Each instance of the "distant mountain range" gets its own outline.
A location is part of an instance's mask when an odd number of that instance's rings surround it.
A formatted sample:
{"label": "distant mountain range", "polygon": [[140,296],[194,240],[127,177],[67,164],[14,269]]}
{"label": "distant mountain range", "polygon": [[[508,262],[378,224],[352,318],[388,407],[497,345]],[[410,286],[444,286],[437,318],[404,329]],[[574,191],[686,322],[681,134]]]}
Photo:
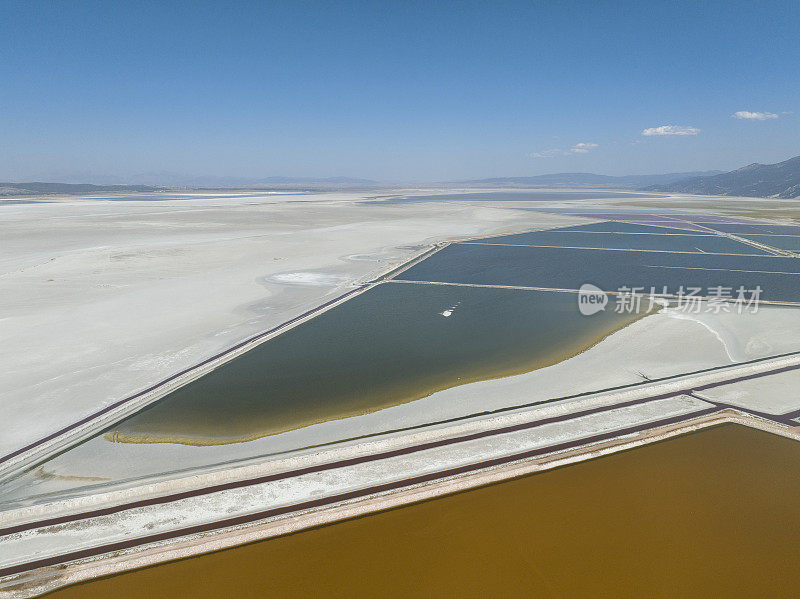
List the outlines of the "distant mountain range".
{"label": "distant mountain range", "polygon": [[644,190],[651,191],[696,194],[701,195],[720,195],[754,197],[765,197],[791,199],[800,197],[800,156],[775,164],[767,165],[756,163],[725,173],[708,176],[699,176],[668,183],[645,186]]}
{"label": "distant mountain range", "polygon": [[[482,188],[527,187],[623,189],[658,192],[755,197],[800,198],[800,156],[771,165],[753,164],[730,172],[716,171],[704,171],[642,175],[612,176],[589,173],[561,173],[524,177],[492,178],[442,183],[436,185]],[[271,177],[255,179],[246,179],[231,177],[190,177],[169,173],[151,173],[130,177],[125,185],[105,185],[77,183],[32,182],[28,183],[0,183],[0,196],[14,196],[56,194],[86,194],[102,192],[149,192],[164,191],[169,188],[223,188],[321,191],[339,189],[352,189],[380,187],[380,183],[371,180],[345,177],[313,178]]]}
{"label": "distant mountain range", "polygon": [[694,171],[689,172],[661,174],[616,176],[601,175],[590,173],[561,173],[524,177],[514,177],[496,178],[462,181],[454,183],[472,186],[485,187],[581,187],[627,189],[636,189],[646,186],[671,183],[689,178],[716,175],[724,171]]}
{"label": "distant mountain range", "polygon": [[59,194],[85,194],[103,192],[153,192],[162,189],[154,186],[136,185],[101,185],[43,182],[28,182],[22,183],[0,182],[0,196],[46,195]]}
{"label": "distant mountain range", "polygon": [[75,195],[111,192],[144,192],[149,193],[178,188],[201,189],[218,189],[222,188],[260,190],[303,190],[308,191],[363,188],[375,186],[376,182],[368,180],[342,177],[316,178],[271,177],[260,179],[245,179],[229,177],[187,177],[160,175],[143,175],[137,178],[144,183],[117,185],[104,185],[80,183],[46,182],[0,182],[0,197],[7,196],[54,195],[58,194]]}
{"label": "distant mountain range", "polygon": [[252,178],[225,176],[190,176],[167,172],[158,172],[156,173],[143,173],[126,178],[126,183],[135,184],[148,184],[161,186],[198,188],[202,187],[217,188],[230,187],[245,188],[299,186],[348,187],[367,186],[376,185],[375,181],[364,179],[344,177],[329,177],[323,178],[305,177],[289,177],[277,176],[262,178]]}

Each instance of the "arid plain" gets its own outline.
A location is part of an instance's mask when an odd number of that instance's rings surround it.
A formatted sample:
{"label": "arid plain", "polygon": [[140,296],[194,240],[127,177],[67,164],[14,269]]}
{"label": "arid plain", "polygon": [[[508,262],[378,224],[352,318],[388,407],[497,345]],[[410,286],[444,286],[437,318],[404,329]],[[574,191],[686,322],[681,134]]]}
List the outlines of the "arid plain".
{"label": "arid plain", "polygon": [[[800,317],[797,213],[784,201],[584,190],[396,190],[324,193],[208,192],[47,198],[0,206],[4,230],[2,342],[9,351],[1,383],[0,414],[7,426],[0,445],[0,594],[29,597],[79,581],[252,542],[524,475],[732,422],[794,439],[800,410]],[[590,315],[580,312],[581,285],[591,284],[606,296],[606,308]],[[702,288],[688,307],[683,289]],[[749,292],[744,307],[735,289]]]}

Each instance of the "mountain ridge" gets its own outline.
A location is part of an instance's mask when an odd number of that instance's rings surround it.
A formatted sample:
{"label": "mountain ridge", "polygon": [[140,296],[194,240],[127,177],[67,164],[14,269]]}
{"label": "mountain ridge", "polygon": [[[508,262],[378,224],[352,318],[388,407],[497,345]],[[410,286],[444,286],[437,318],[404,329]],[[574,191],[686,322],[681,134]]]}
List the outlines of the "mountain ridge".
{"label": "mountain ridge", "polygon": [[753,163],[735,170],[711,176],[691,177],[683,180],[665,184],[656,184],[643,187],[641,190],[646,191],[703,195],[717,195],[792,199],[800,197],[800,155],[779,163],[771,164]]}
{"label": "mountain ridge", "polygon": [[149,192],[162,191],[164,187],[145,185],[99,185],[83,183],[39,182],[0,182],[0,197],[5,196],[70,194],[81,194],[107,192]]}
{"label": "mountain ridge", "polygon": [[724,171],[692,171],[688,172],[657,174],[615,176],[590,173],[557,173],[523,177],[503,177],[451,182],[451,184],[461,184],[473,186],[492,186],[496,187],[513,186],[589,187],[599,187],[629,189],[635,189],[643,186],[669,183],[692,177],[716,175]]}

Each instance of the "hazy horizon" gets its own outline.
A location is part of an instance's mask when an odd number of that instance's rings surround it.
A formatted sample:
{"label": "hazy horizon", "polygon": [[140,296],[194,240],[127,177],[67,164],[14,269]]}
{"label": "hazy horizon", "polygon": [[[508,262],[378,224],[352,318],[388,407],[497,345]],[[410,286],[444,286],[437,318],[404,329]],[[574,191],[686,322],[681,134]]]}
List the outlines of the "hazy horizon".
{"label": "hazy horizon", "polygon": [[239,186],[307,184],[330,184],[367,185],[382,186],[447,185],[475,183],[497,179],[520,179],[538,177],[552,177],[576,175],[582,175],[623,178],[681,174],[696,175],[707,175],[725,171],[717,170],[687,171],[665,173],[631,173],[620,175],[610,175],[606,173],[575,172],[543,173],[536,175],[528,175],[435,181],[431,180],[401,180],[387,181],[344,176],[322,177],[284,177],[279,175],[263,177],[238,177],[207,175],[184,175],[177,173],[143,173],[129,177],[95,176],[88,174],[63,174],[62,176],[36,179],[0,179],[0,183],[10,183],[14,184],[31,183],[87,184],[101,186],[118,185],[127,186],[182,187],[202,186],[211,187],[217,186],[221,188]]}

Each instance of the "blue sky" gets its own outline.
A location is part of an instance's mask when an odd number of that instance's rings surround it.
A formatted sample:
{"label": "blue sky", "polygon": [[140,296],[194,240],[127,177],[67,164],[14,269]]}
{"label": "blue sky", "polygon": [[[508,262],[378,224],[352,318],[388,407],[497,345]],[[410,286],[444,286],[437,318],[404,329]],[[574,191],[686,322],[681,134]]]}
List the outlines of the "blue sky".
{"label": "blue sky", "polygon": [[[151,172],[243,177],[294,176],[352,176],[389,181],[444,180],[575,171],[620,174],[733,168],[752,162],[776,162],[800,153],[800,2],[241,2],[22,2],[0,1],[3,34],[0,40],[0,179],[120,178]],[[695,128],[691,135],[642,135],[642,131],[665,126]],[[731,117],[739,111],[763,113],[763,120]]]}

